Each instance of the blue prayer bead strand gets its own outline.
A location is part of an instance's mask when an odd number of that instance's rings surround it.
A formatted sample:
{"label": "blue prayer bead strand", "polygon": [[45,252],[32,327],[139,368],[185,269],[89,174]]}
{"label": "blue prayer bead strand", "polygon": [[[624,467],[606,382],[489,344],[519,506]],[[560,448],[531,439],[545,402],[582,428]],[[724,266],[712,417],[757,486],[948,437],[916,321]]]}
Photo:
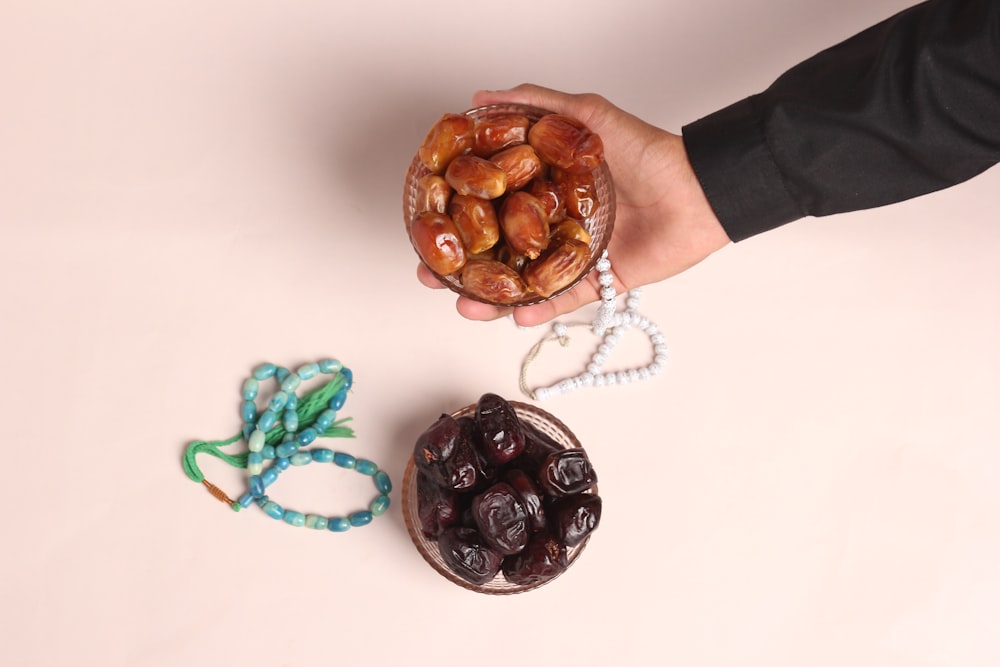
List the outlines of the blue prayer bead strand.
{"label": "blue prayer bead strand", "polygon": [[[243,383],[241,413],[244,423],[242,435],[247,442],[248,491],[233,505],[235,510],[255,503],[270,517],[296,527],[305,526],[312,529],[342,532],[371,523],[374,517],[385,513],[390,505],[391,482],[388,475],[372,461],[322,447],[311,450],[305,449],[328,431],[336,423],[338,412],[346,403],[347,393],[353,384],[353,372],[338,360],[331,358],[301,365],[294,372],[284,367],[268,363],[258,365]],[[372,478],[378,494],[366,509],[353,512],[341,517],[326,517],[286,509],[266,496],[265,489],[277,481],[281,472],[292,466],[304,466],[312,462],[331,462],[344,469],[351,469]],[[300,431],[300,422],[297,410],[300,401],[296,391],[303,382],[322,374],[341,375],[342,386],[310,425]],[[274,377],[280,389],[268,402],[266,409],[259,411],[255,402],[260,394],[260,382]],[[267,435],[280,421],[284,431],[280,445],[266,444]],[[273,460],[273,464],[265,470],[262,463]]]}

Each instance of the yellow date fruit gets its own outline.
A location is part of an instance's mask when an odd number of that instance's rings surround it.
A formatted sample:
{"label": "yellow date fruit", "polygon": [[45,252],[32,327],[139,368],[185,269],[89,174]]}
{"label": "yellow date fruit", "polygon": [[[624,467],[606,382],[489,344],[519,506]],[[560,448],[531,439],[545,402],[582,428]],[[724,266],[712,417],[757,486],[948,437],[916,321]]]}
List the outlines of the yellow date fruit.
{"label": "yellow date fruit", "polygon": [[410,237],[415,249],[427,266],[438,275],[447,275],[457,272],[466,264],[467,258],[466,250],[454,222],[446,215],[434,212],[422,212],[415,217],[410,226]]}
{"label": "yellow date fruit", "polygon": [[567,239],[552,245],[544,254],[527,264],[522,274],[522,278],[529,289],[544,297],[548,298],[574,281],[587,265],[590,256],[588,244],[574,239]]}
{"label": "yellow date fruit", "polygon": [[431,128],[418,149],[418,157],[425,167],[433,173],[438,174],[444,171],[452,160],[456,157],[471,150],[474,143],[475,133],[475,120],[463,114],[448,113],[442,116]]}
{"label": "yellow date fruit", "polygon": [[559,186],[550,179],[542,178],[535,178],[528,186],[526,190],[535,196],[542,202],[547,214],[550,224],[558,221],[562,219],[566,216],[566,208],[565,201]]}
{"label": "yellow date fruit", "polygon": [[486,159],[471,155],[460,155],[451,161],[445,172],[445,178],[449,185],[459,194],[476,196],[485,199],[494,199],[504,194],[506,187],[506,172],[496,164]]}
{"label": "yellow date fruit", "polygon": [[455,194],[448,207],[448,213],[452,219],[468,252],[472,254],[482,253],[490,249],[500,240],[500,229],[496,209],[491,201],[470,195]]}
{"label": "yellow date fruit", "polygon": [[509,304],[514,303],[525,297],[527,293],[524,283],[517,272],[499,261],[491,260],[474,259],[467,262],[461,273],[461,281],[465,291],[490,303]]}
{"label": "yellow date fruit", "polygon": [[522,189],[509,194],[504,200],[499,213],[499,222],[504,235],[513,253],[525,256],[530,259],[535,259],[547,247],[549,230],[548,219],[543,205],[540,200]]}
{"label": "yellow date fruit", "polygon": [[520,144],[503,150],[491,157],[490,161],[501,167],[506,174],[506,188],[508,192],[521,189],[530,182],[543,171],[543,163],[533,148],[527,144]]}
{"label": "yellow date fruit", "polygon": [[590,172],[602,163],[604,155],[603,144],[599,136],[591,131],[582,123],[573,118],[559,114],[548,114],[539,119],[529,130],[528,142],[536,151],[543,161],[558,168],[573,172]]}
{"label": "yellow date fruit", "polygon": [[591,217],[596,211],[599,205],[595,180],[593,172],[571,172],[559,169],[553,169],[551,174],[553,181],[557,184],[564,199],[567,215],[577,219],[585,219]]}
{"label": "yellow date fruit", "polygon": [[417,213],[428,212],[447,213],[452,191],[446,180],[442,176],[434,174],[426,174],[417,181],[415,196]]}
{"label": "yellow date fruit", "polygon": [[558,240],[573,239],[581,241],[589,245],[592,237],[583,225],[579,221],[572,218],[565,218],[555,224],[550,226],[550,236],[553,241]]}
{"label": "yellow date fruit", "polygon": [[527,133],[531,123],[530,119],[523,114],[510,113],[481,118],[475,122],[473,152],[480,157],[488,157],[503,149],[514,145],[526,143],[527,139]]}

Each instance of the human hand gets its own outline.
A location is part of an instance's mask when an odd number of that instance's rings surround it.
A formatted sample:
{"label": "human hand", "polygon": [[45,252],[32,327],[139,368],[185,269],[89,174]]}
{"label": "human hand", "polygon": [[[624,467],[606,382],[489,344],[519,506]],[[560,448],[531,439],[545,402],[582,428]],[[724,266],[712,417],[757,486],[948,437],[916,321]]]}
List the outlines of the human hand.
{"label": "human hand", "polygon": [[[605,151],[605,158],[614,180],[617,204],[615,226],[608,248],[616,291],[620,292],[663,280],[693,266],[730,242],[709,204],[689,162],[681,137],[653,126],[618,108],[602,97],[594,94],[569,94],[529,84],[523,84],[507,91],[478,91],[472,98],[473,107],[501,103],[521,103],[577,118],[601,137]],[[513,319],[522,327],[541,324],[599,299],[600,288],[595,272],[571,290],[543,303],[514,309]],[[463,317],[475,320],[493,320],[512,311],[459,296],[455,307]],[[429,287],[444,287],[421,263],[418,268],[419,281]]]}

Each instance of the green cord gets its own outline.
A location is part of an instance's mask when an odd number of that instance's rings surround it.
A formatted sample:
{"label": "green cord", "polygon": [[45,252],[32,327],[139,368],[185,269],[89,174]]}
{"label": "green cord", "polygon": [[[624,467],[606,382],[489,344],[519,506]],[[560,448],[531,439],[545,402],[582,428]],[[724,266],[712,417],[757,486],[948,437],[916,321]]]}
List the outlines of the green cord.
{"label": "green cord", "polygon": [[[205,478],[196,461],[198,454],[208,454],[217,458],[236,468],[247,468],[248,453],[229,454],[219,450],[244,438],[241,432],[225,440],[217,441],[198,440],[190,443],[185,452],[182,461],[184,470],[189,479],[197,483],[205,483]],[[331,398],[338,393],[346,383],[345,377],[339,372],[334,378],[322,386],[302,396],[296,409],[300,424],[307,426],[313,424],[320,413],[327,408]],[[319,437],[354,437],[353,429],[342,425],[350,420],[349,417],[337,421],[322,433]],[[285,434],[285,428],[279,423],[266,434],[265,443],[272,446],[281,442]]]}

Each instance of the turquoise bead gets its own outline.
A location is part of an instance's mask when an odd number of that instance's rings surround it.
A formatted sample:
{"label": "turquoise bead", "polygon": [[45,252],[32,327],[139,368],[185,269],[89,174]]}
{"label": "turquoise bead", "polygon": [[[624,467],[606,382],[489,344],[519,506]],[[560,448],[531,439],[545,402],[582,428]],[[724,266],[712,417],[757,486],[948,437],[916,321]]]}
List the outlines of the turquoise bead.
{"label": "turquoise bead", "polygon": [[302,527],[305,523],[305,516],[303,513],[291,510],[286,510],[284,513],[283,520],[288,524],[295,527]]}
{"label": "turquoise bead", "polygon": [[255,424],[251,422],[244,423],[242,430],[243,439],[249,442],[249,439],[252,434],[257,428]]}
{"label": "turquoise bead", "polygon": [[277,520],[282,519],[285,513],[283,508],[278,504],[273,501],[267,500],[262,507],[263,511],[269,516]]}
{"label": "turquoise bead", "polygon": [[257,427],[266,432],[270,431],[276,423],[277,419],[277,414],[270,410],[265,410],[260,416],[257,422]]}
{"label": "turquoise bead", "polygon": [[289,369],[278,366],[275,372],[275,377],[279,385],[288,377],[290,373]]}
{"label": "turquoise bead", "polygon": [[319,367],[317,363],[308,363],[301,366],[296,370],[296,374],[303,380],[308,380],[316,376],[319,372]]}
{"label": "turquoise bead", "polygon": [[272,445],[264,445],[260,453],[265,460],[270,460],[276,458],[275,447]]}
{"label": "turquoise bead", "polygon": [[373,462],[369,460],[361,458],[356,459],[355,468],[357,472],[366,475],[375,475],[378,471],[378,466]]}
{"label": "turquoise bead", "polygon": [[323,530],[327,529],[328,523],[327,518],[313,514],[307,514],[305,520],[305,526],[312,529]]}
{"label": "turquoise bead", "polygon": [[390,498],[386,495],[378,495],[373,501],[370,507],[370,511],[373,516],[380,516],[387,510],[390,504]]}
{"label": "turquoise bead", "polygon": [[276,369],[276,365],[269,363],[264,363],[259,365],[254,369],[252,374],[255,379],[259,381],[266,380],[275,375]]}
{"label": "turquoise bead", "polygon": [[375,473],[373,481],[377,490],[383,494],[389,494],[393,488],[389,476],[386,472],[380,470]]}
{"label": "turquoise bead", "polygon": [[255,420],[257,412],[256,404],[251,400],[245,400],[241,407],[241,416],[243,421],[249,423]]}
{"label": "turquoise bead", "polygon": [[283,426],[287,432],[294,432],[298,430],[299,420],[297,412],[293,409],[285,409],[283,416]]}
{"label": "turquoise bead", "polygon": [[324,432],[336,421],[337,415],[336,410],[328,408],[321,412],[316,419],[313,427],[320,433]]}
{"label": "turquoise bead", "polygon": [[371,523],[373,516],[372,512],[365,510],[352,513],[348,516],[348,520],[351,526],[358,527]]}
{"label": "turquoise bead", "polygon": [[282,471],[286,470],[290,466],[290,462],[287,457],[277,457],[274,464],[278,469]]}
{"label": "turquoise bead", "polygon": [[340,371],[342,367],[341,361],[334,359],[323,359],[318,362],[319,369],[323,373],[330,374],[334,374]]}
{"label": "turquoise bead", "polygon": [[260,475],[251,475],[248,480],[249,488],[249,492],[256,498],[264,495],[264,484]]}
{"label": "turquoise bead", "polygon": [[289,458],[291,465],[296,466],[302,466],[311,463],[313,459],[311,453],[307,451],[298,451]]}
{"label": "turquoise bead", "polygon": [[248,465],[263,465],[263,455],[259,452],[249,452],[247,456],[247,461]]}
{"label": "turquoise bead", "polygon": [[239,498],[238,502],[243,508],[247,508],[254,502],[255,498],[250,492],[246,492]]}
{"label": "turquoise bead", "polygon": [[351,525],[348,519],[341,517],[329,517],[327,529],[333,532],[346,532],[351,526]]}
{"label": "turquoise bead", "polygon": [[279,471],[275,467],[270,467],[263,471],[260,477],[265,487],[269,486],[277,480],[279,475]]}
{"label": "turquoise bead", "polygon": [[248,448],[250,452],[261,452],[265,444],[266,434],[261,429],[255,429],[251,434],[248,440]]}
{"label": "turquoise bead", "polygon": [[329,400],[329,406],[330,408],[336,411],[342,408],[346,401],[346,388],[343,388]]}
{"label": "turquoise bead", "polygon": [[321,463],[325,463],[332,462],[334,458],[334,453],[332,450],[323,448],[312,449],[311,454],[313,461]]}
{"label": "turquoise bead", "polygon": [[341,452],[335,452],[333,461],[335,465],[348,469],[352,469],[355,467],[356,461],[355,457],[349,454]]}
{"label": "turquoise bead", "polygon": [[252,401],[258,396],[259,384],[255,378],[251,377],[251,378],[246,379],[243,385],[242,394],[244,400]]}
{"label": "turquoise bead", "polygon": [[279,459],[288,457],[296,453],[299,447],[295,441],[289,441],[281,444],[276,447],[275,450],[276,455]]}
{"label": "turquoise bead", "polygon": [[349,390],[353,385],[353,371],[349,368],[345,367],[341,369],[341,373],[344,377],[346,381],[345,389]]}
{"label": "turquoise bead", "polygon": [[298,406],[298,396],[293,393],[288,395],[288,400],[285,407],[288,409],[295,410]]}
{"label": "turquoise bead", "polygon": [[269,403],[268,409],[276,413],[281,412],[288,400],[288,394],[283,391],[278,391],[272,398]]}
{"label": "turquoise bead", "polygon": [[285,392],[294,392],[299,386],[302,380],[297,374],[291,373],[281,382],[281,390]]}
{"label": "turquoise bead", "polygon": [[318,434],[315,428],[309,427],[304,429],[296,436],[296,440],[299,444],[299,445],[304,447],[309,445],[317,438]]}

